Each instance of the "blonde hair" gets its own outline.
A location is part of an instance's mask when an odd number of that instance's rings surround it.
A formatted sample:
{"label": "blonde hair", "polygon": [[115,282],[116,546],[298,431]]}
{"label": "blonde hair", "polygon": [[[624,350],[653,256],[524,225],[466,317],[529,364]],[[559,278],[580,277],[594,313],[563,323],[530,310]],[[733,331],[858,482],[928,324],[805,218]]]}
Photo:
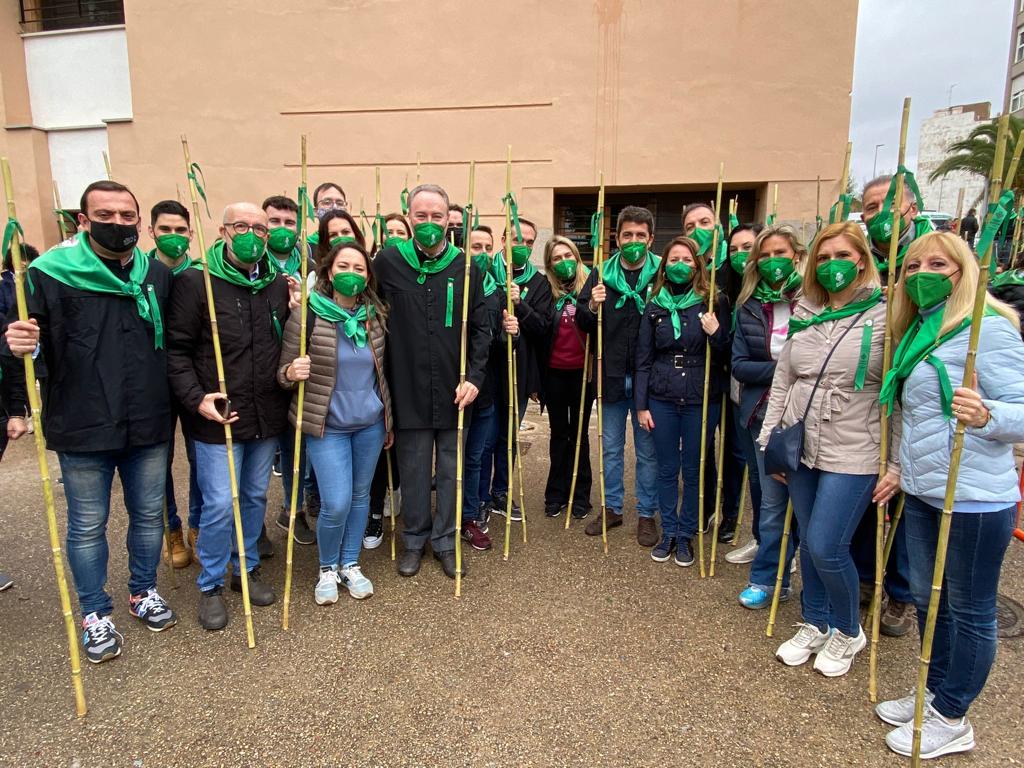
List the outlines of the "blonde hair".
{"label": "blonde hair", "polygon": [[806,246],[802,243],[794,229],[788,225],[780,225],[765,228],[758,234],[752,247],[744,268],[740,292],[736,302],[736,306],[741,306],[752,297],[761,278],[757,268],[757,263],[760,259],[762,247],[766,240],[772,237],[780,237],[786,240],[794,254],[794,265],[797,270],[807,255]]}
{"label": "blonde hair", "polygon": [[556,246],[561,245],[568,247],[577,264],[573,288],[570,290],[578,295],[587,279],[588,272],[583,263],[576,245],[566,237],[556,235],[550,238],[545,245],[543,259],[545,275],[550,285],[553,297],[556,301],[568,293],[565,289],[564,285],[556,276],[553,269],[553,251]]}
{"label": "blonde hair", "polygon": [[[939,331],[939,337],[953,329],[972,313],[980,276],[980,269],[976,258],[967,245],[960,237],[950,232],[930,232],[913,241],[905,255],[900,281],[896,284],[892,302],[892,326],[894,337],[900,339],[918,314],[918,308],[911,300],[906,290],[906,268],[909,263],[923,258],[928,250],[938,249],[959,268],[961,275],[946,302],[942,325]],[[1017,311],[986,293],[986,305],[994,311],[1009,320],[1016,330],[1020,328],[1020,320]]]}
{"label": "blonde hair", "polygon": [[704,257],[698,254],[700,247],[694,239],[684,236],[676,236],[665,246],[653,283],[651,294],[652,298],[657,295],[666,282],[666,269],[668,255],[675,246],[680,245],[686,248],[690,251],[694,263],[692,280],[690,284],[695,293],[706,300],[709,295],[710,280]]}
{"label": "blonde hair", "polygon": [[852,286],[863,287],[880,288],[880,275],[874,258],[871,253],[866,237],[859,223],[852,221],[832,223],[823,228],[815,240],[809,257],[806,262],[803,274],[802,290],[804,295],[811,303],[821,306],[827,306],[829,302],[829,293],[818,283],[816,271],[818,257],[822,244],[843,235],[850,241],[861,258],[861,263],[864,267],[853,281]]}

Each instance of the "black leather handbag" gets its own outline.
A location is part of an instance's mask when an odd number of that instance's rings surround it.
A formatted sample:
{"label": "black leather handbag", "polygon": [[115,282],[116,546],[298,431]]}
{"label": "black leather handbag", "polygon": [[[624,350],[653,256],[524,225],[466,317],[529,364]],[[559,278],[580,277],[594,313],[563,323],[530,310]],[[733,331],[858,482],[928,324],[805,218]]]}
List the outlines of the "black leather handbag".
{"label": "black leather handbag", "polygon": [[803,449],[805,433],[805,424],[814,396],[829,362],[833,354],[847,334],[856,325],[867,310],[863,310],[842,334],[827,355],[810,394],[803,416],[791,426],[785,427],[778,425],[772,429],[764,453],[764,469],[766,474],[782,474],[795,471],[799,468]]}

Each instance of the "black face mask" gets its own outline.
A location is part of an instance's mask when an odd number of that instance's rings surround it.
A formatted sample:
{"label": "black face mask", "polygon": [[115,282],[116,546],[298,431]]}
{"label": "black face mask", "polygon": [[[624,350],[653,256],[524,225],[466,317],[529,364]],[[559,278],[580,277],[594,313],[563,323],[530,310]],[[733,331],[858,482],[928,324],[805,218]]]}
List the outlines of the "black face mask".
{"label": "black face mask", "polygon": [[90,227],[89,234],[90,238],[103,248],[114,253],[125,253],[131,251],[136,245],[139,239],[138,225],[128,225],[112,223],[98,222],[90,220]]}
{"label": "black face mask", "polygon": [[462,248],[464,244],[463,234],[463,230],[461,226],[452,226],[448,228],[446,235],[446,239],[458,248]]}

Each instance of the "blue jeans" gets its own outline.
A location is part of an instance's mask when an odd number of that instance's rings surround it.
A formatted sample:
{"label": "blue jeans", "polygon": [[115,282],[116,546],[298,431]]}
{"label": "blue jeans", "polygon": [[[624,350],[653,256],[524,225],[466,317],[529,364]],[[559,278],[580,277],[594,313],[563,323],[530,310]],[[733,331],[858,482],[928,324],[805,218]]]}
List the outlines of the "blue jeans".
{"label": "blue jeans", "polygon": [[[493,460],[493,478],[490,484],[489,496],[493,498],[503,497],[508,493],[509,481],[509,471],[507,446],[508,422],[507,404],[499,410],[496,405],[495,412],[495,433],[494,446],[492,450]],[[513,435],[513,470],[515,469],[516,453],[518,434],[525,412],[525,407],[520,403],[520,411]]]}
{"label": "blue jeans", "polygon": [[639,517],[653,518],[659,508],[659,498],[657,490],[658,461],[652,434],[640,429],[632,391],[632,377],[626,377],[627,399],[614,402],[604,402],[602,406],[603,445],[602,455],[604,468],[605,505],[620,514],[624,505],[624,487],[623,482],[626,423],[627,417],[631,418],[635,452],[635,492]]}
{"label": "blue jeans", "polygon": [[[496,403],[492,405],[491,426],[485,433],[481,450],[478,489],[478,498],[481,505],[491,502],[491,482],[495,472],[495,460],[498,432],[498,408]],[[477,418],[475,414],[473,422],[474,426]]]}
{"label": "blue jeans", "polygon": [[357,565],[369,514],[369,497],[371,484],[385,437],[384,421],[382,419],[375,424],[353,432],[328,431],[321,437],[307,436],[306,449],[317,476],[321,499],[321,511],[317,521],[317,540],[321,567]]}
{"label": "blue jeans", "polygon": [[[789,501],[789,487],[764,473],[763,452],[755,447],[756,473],[760,477],[761,505],[758,525],[759,539],[759,546],[757,554],[751,564],[749,583],[770,593],[774,592],[777,576],[778,564],[786,512]],[[791,532],[787,547],[786,563],[783,572],[783,589],[789,588],[790,579],[790,565],[797,546],[796,525],[794,520],[791,524]],[[760,432],[761,424],[757,423],[749,433],[752,439]]]}
{"label": "blue jeans", "polygon": [[[649,406],[655,425],[652,434],[657,460],[657,490],[664,538],[692,539],[698,526],[700,458],[701,446],[702,405],[682,405],[651,398]],[[712,441],[720,416],[721,406],[719,402],[710,402],[708,406],[708,439]],[[713,494],[709,499],[705,485],[705,520],[714,512],[715,500]],[[678,512],[679,502],[678,488],[681,469],[683,488],[682,510]],[[705,465],[705,474],[715,478],[715,464]]]}
{"label": "blue jeans", "polygon": [[[281,459],[281,476],[283,492],[283,507],[290,510],[294,464],[295,430],[290,428],[285,430],[278,438],[278,447]],[[299,470],[299,476],[303,481],[299,483],[297,499],[297,510],[301,510],[304,500],[304,493],[306,481],[306,469],[307,459],[306,452],[307,436],[303,435],[300,443]]]}
{"label": "blue jeans", "polygon": [[[902,516],[897,525],[889,558],[886,564],[883,586],[886,593],[893,599],[906,604],[914,603],[909,582],[909,557],[907,547],[904,518]],[[852,555],[858,569],[860,582],[874,586],[875,573],[877,516],[877,506],[871,502],[867,507],[864,515],[852,541]],[[896,510],[897,496],[887,505],[890,515]]]}
{"label": "blue jeans", "polygon": [[876,475],[841,474],[809,468],[802,464],[798,470],[787,474],[788,485],[802,538],[800,544],[801,559],[803,620],[826,632],[830,625],[849,636],[856,636],[860,630],[859,611],[859,577],[850,552],[850,542],[878,480]]}
{"label": "blue jeans", "polygon": [[474,412],[465,442],[463,465],[463,521],[479,521],[479,507],[482,500],[482,488],[489,483],[489,476],[485,480],[482,472],[487,445],[491,444],[491,454],[497,430],[496,417],[496,408],[493,404]]}
{"label": "blue jeans", "polygon": [[[194,530],[198,530],[202,503],[201,492],[199,488],[196,474],[194,441],[187,435],[183,435],[185,440],[187,461],[189,465],[189,488],[188,507],[189,527]],[[178,512],[175,496],[172,469],[175,439],[173,433],[168,448],[166,491],[168,522],[170,530],[180,530],[182,525]]]}
{"label": "blue jeans", "polygon": [[[196,554],[201,568],[196,583],[202,592],[223,585],[229,558],[236,574],[239,568],[236,537],[233,528],[233,513],[226,447],[222,444],[210,444],[196,441],[197,472],[203,500]],[[234,442],[233,450],[247,569],[251,571],[260,563],[256,543],[263,526],[270,475],[278,440],[274,438]]]}
{"label": "blue jeans", "polygon": [[[726,411],[722,414],[723,426],[721,431],[724,436],[722,478],[722,528],[733,528],[738,517],[744,467],[746,463],[746,457],[741,436],[738,432],[736,414],[737,407],[726,397]],[[714,440],[709,440],[708,448],[709,454],[708,459],[713,462],[716,455]]]}
{"label": "blue jeans", "polygon": [[[983,688],[995,659],[997,647],[996,599],[1001,568],[1014,525],[1015,506],[1000,511],[984,513],[953,513],[944,575],[928,677],[928,687],[935,695],[934,708],[946,718],[963,717]],[[904,511],[910,568],[910,585],[916,603],[919,629],[922,637],[931,591],[941,511],[916,497],[907,494]]]}
{"label": "blue jeans", "polygon": [[128,520],[127,544],[129,573],[128,590],[134,595],[155,587],[163,535],[163,506],[169,444],[160,443],[148,446],[92,453],[58,452],[67,505],[68,520],[66,548],[82,615],[93,613],[108,615],[113,612],[113,602],[106,589],[109,550],[106,531],[110,508],[111,490],[115,469],[120,477]]}

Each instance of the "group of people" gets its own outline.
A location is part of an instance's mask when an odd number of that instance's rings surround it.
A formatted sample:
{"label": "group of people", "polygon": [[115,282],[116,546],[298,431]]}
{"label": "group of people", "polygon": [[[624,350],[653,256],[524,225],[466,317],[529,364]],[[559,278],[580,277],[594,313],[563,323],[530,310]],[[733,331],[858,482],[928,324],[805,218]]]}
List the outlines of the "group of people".
{"label": "group of people", "polygon": [[[318,547],[320,570],[312,598],[321,605],[337,602],[340,586],[357,600],[374,594],[359,553],[382,543],[385,492],[400,485],[403,547],[396,568],[403,577],[417,574],[428,545],[446,575],[456,576],[455,536],[481,552],[491,548],[490,515],[523,514],[513,501],[506,441],[515,437],[529,400],[548,412],[550,436],[544,515],[586,518],[590,537],[622,526],[629,513],[624,483],[626,423],[631,422],[635,457],[636,540],[657,561],[692,566],[698,528],[735,543],[744,478],[749,478],[753,539],[726,555],[751,570],[740,604],[758,610],[772,601],[781,555],[785,560],[779,600],[789,600],[791,563],[799,551],[802,623],[775,655],[790,667],[808,662],[825,677],[845,675],[866,642],[860,613],[875,577],[875,506],[905,499],[886,573],[883,632],[903,635],[927,610],[953,430],[959,421],[968,427],[928,688],[923,751],[928,758],[974,747],[967,709],[982,689],[995,656],[995,593],[1019,498],[1012,443],[1024,440],[1024,349],[1016,310],[988,296],[973,387],[960,387],[979,268],[962,238],[930,229],[908,192],[892,233],[895,179],[880,176],[864,189],[864,221],[825,225],[808,248],[790,226],[731,223],[726,236],[711,205],[694,203],[682,211],[682,232],[654,254],[655,220],[648,209],[627,205],[614,222],[615,250],[599,270],[587,268],[573,240],[554,235],[536,255],[537,225],[522,217],[502,234],[476,223],[437,186],[423,183],[408,195],[408,213],[386,215],[370,248],[337,183],[322,183],[311,196],[319,227],[301,251],[299,204],[283,195],[226,207],[216,241],[202,257],[191,250],[194,231],[188,210],[175,200],[152,206],[149,231],[156,249],[140,251],[141,210],[131,190],[113,181],[94,182],[82,194],[78,233],[28,265],[29,321],[7,320],[3,386],[11,438],[24,434],[25,384],[17,357],[29,353],[45,363],[43,433],[59,460],[68,509],[67,554],[79,600],[86,658],[99,663],[122,652],[106,581],[110,492],[115,469],[121,478],[128,515],[129,611],[154,632],[171,627],[178,617],[156,589],[166,510],[171,543],[165,554],[177,568],[198,560],[199,624],[214,631],[229,622],[224,586],[241,591],[224,426],[230,425],[250,601],[260,607],[277,599],[259,564],[273,549],[264,529],[271,470],[278,461],[286,505],[275,518],[287,530],[294,478],[301,484],[294,540]],[[188,545],[175,504],[170,468],[177,419],[190,463]],[[911,753],[912,696],[879,704],[878,717],[898,727],[886,738],[894,752]],[[601,378],[603,499],[596,515],[588,432],[599,374]],[[797,424],[804,430],[796,464],[784,472],[765,462],[774,436]],[[456,531],[456,459],[460,410],[465,418],[461,531]],[[309,275],[305,354],[300,353],[303,262]],[[891,237],[898,238],[894,294],[884,292]],[[881,413],[889,414],[889,462],[880,473]],[[298,382],[305,382],[299,457],[294,456]],[[886,333],[895,339],[892,367],[882,371]],[[786,553],[781,548],[788,507],[795,517]],[[510,388],[509,344],[517,362]]]}

